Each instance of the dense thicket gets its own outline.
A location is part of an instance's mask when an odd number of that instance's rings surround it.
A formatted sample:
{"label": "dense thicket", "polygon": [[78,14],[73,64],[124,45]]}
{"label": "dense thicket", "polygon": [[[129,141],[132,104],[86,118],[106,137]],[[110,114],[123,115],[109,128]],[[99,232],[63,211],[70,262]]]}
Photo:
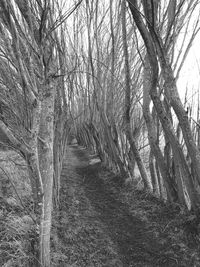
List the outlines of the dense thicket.
{"label": "dense thicket", "polygon": [[0,127],[1,141],[4,145],[14,149],[23,157],[26,162],[28,168],[34,206],[34,215],[32,215],[35,225],[35,229],[39,232],[38,246],[35,246],[35,259],[30,263],[34,266],[50,266],[50,234],[51,222],[53,183],[54,180],[54,195],[55,203],[58,204],[59,178],[68,129],[67,123],[67,109],[64,85],[63,73],[65,70],[65,47],[64,42],[61,36],[62,26],[57,31],[56,29],[62,22],[66,15],[60,16],[56,3],[49,1],[29,1],[25,0],[21,1],[1,1],[0,6],[1,17],[0,20],[0,40],[1,44],[0,53],[0,98],[1,114]]}
{"label": "dense thicket", "polygon": [[50,235],[52,206],[59,208],[60,176],[67,138],[72,134],[78,142],[97,154],[110,169],[121,174],[125,183],[133,181],[142,182],[144,189],[166,201],[177,202],[190,209],[198,210],[200,202],[200,155],[199,106],[198,101],[193,113],[190,107],[186,110],[187,96],[184,103],[177,86],[179,77],[190,49],[200,29],[198,11],[200,2],[192,0],[162,1],[152,0],[90,1],[72,1],[70,7],[62,1],[40,0],[15,0],[11,1],[1,0],[0,6],[0,140],[3,145],[15,150],[25,161],[28,169],[34,207],[32,218],[39,234],[38,245],[35,249],[35,259],[31,262],[32,266],[50,266]]}
{"label": "dense thicket", "polygon": [[[112,2],[101,4],[97,1],[92,3],[86,3],[86,8],[74,19],[82,25],[81,30],[76,34],[77,46],[73,48],[77,53],[79,64],[79,72],[76,76],[76,88],[73,92],[73,101],[78,105],[72,113],[79,117],[75,120],[75,130],[79,142],[97,151],[103,161],[115,171],[120,171],[124,178],[133,177],[139,172],[145,189],[152,191],[161,198],[181,203],[189,208],[196,209],[199,204],[199,169],[200,165],[199,158],[198,123],[195,119],[191,120],[183,100],[180,96],[177,86],[178,78],[190,48],[199,30],[199,20],[196,16],[198,5],[197,1],[169,1],[165,2],[159,1],[123,1],[119,4]],[[86,34],[88,38],[87,43],[84,47],[81,41]],[[190,34],[187,29],[191,29]]]}

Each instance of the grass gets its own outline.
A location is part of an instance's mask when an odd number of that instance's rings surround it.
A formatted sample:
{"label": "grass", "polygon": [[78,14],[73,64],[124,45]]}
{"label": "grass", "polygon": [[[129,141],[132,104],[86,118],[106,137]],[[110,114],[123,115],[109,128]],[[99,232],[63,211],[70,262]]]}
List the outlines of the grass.
{"label": "grass", "polygon": [[1,239],[0,248],[0,265],[5,267],[18,266],[22,267],[29,266],[31,255],[35,231],[33,221],[28,212],[31,208],[31,188],[29,182],[27,170],[25,163],[19,155],[12,151],[8,150],[9,151],[1,151],[0,156],[0,191],[1,195],[0,200],[0,241]]}
{"label": "grass", "polygon": [[[123,177],[117,176],[111,172],[94,159],[87,158],[86,150],[79,150],[79,161],[75,155],[68,155],[67,161],[64,165],[62,176],[61,198],[60,209],[53,212],[51,246],[52,267],[104,267],[119,267],[124,266],[125,259],[122,255],[129,257],[124,248],[128,248],[127,242],[131,242],[131,232],[132,226],[129,219],[138,218],[133,222],[133,229],[135,223],[147,232],[142,237],[152,236],[152,242],[156,240],[158,247],[163,248],[152,256],[155,260],[155,266],[165,266],[190,267],[200,266],[200,235],[199,219],[194,215],[177,204],[171,205],[165,203],[153,196],[141,190],[135,185],[122,186]],[[27,170],[24,161],[15,153],[11,151],[2,151],[0,155],[0,190],[1,194],[0,201],[0,267],[28,267],[33,258],[32,252],[34,248],[37,230],[27,210],[31,211],[32,206],[31,193]],[[149,257],[150,253],[145,256],[144,251],[147,247],[148,240],[144,239],[145,247],[141,247],[143,251],[144,257]],[[128,266],[153,266],[140,263]],[[114,213],[112,209],[116,209],[116,214],[113,218],[107,218]],[[122,244],[120,249],[120,242],[126,242],[126,244]],[[126,229],[126,223],[130,226]]]}
{"label": "grass", "polygon": [[164,245],[164,251],[161,252],[167,258],[171,258],[174,262],[174,266],[180,266],[184,267],[193,266],[200,266],[200,221],[197,216],[177,204],[167,204],[148,193],[138,189],[136,185],[128,188],[126,186],[121,188],[115,182],[115,174],[111,175],[109,171],[105,168],[102,168],[100,176],[115,195],[117,199],[118,199],[127,205],[131,214],[139,218],[144,221],[148,228],[148,231],[152,233],[158,239],[160,244]]}

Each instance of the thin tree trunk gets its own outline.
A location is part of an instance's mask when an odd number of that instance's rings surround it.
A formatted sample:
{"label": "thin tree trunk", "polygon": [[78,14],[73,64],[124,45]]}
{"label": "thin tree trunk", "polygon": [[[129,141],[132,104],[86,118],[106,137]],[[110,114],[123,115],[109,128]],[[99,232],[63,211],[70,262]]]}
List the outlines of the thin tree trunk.
{"label": "thin tree trunk", "polygon": [[[188,152],[193,163],[193,166],[195,171],[195,175],[200,185],[200,152],[195,142],[190,125],[187,114],[182,103],[177,89],[176,82],[173,72],[172,68],[167,57],[168,56],[165,50],[161,40],[155,32],[155,29],[147,22],[149,32],[154,43],[157,49],[157,54],[159,59],[163,77],[165,81],[164,87],[164,91],[167,98],[173,108],[176,115],[179,121],[180,126],[183,134],[184,139]],[[147,17],[154,12],[154,7],[150,3],[148,4],[149,1],[145,1],[144,8],[145,14]],[[152,88],[152,96],[156,94],[155,89],[156,88]],[[155,68],[155,63],[154,67]]]}
{"label": "thin tree trunk", "polygon": [[145,58],[144,64],[145,64],[144,68],[143,81],[143,113],[145,121],[147,126],[148,134],[148,138],[152,153],[153,153],[157,162],[166,188],[167,194],[169,200],[172,201],[177,198],[176,197],[176,192],[173,187],[171,183],[171,179],[169,171],[167,168],[163,155],[160,148],[157,143],[156,128],[154,121],[151,114],[150,113],[150,100],[151,100],[149,95],[151,80],[151,75],[149,62],[147,56]]}
{"label": "thin tree trunk", "polygon": [[154,154],[152,152],[150,147],[149,160],[149,166],[151,177],[152,182],[153,192],[156,196],[160,196],[160,190],[158,180],[158,178],[156,174],[154,162]]}
{"label": "thin tree trunk", "polygon": [[[179,162],[181,169],[184,173],[183,176],[188,184],[187,183],[188,189],[188,193],[193,207],[194,209],[199,201],[199,198],[195,188],[192,184],[193,183],[192,178],[188,170],[188,167],[185,161],[185,158],[182,149],[174,132],[174,129],[164,108],[157,91],[158,71],[158,65],[156,52],[152,38],[150,33],[146,27],[141,17],[141,13],[138,13],[137,2],[136,0],[131,0],[129,6],[136,24],[142,36],[146,46],[152,73],[151,78],[151,82],[150,95],[161,123],[164,131],[168,138],[170,142],[173,152],[174,156]],[[172,87],[170,87],[170,88],[172,92]],[[176,104],[180,104],[177,101]],[[166,76],[165,79],[166,81]]]}
{"label": "thin tree trunk", "polygon": [[136,161],[143,181],[144,185],[145,188],[151,191],[152,191],[152,185],[147,173],[142,159],[140,155],[134,138],[131,131],[130,114],[131,102],[131,98],[130,77],[130,72],[128,54],[127,43],[126,22],[126,16],[125,18],[126,10],[126,0],[122,0],[122,8],[121,12],[122,22],[122,28],[123,44],[123,48],[125,64],[124,66],[125,70],[125,83],[126,87],[125,96],[125,110],[124,117],[125,127],[125,131],[127,138],[128,139]]}

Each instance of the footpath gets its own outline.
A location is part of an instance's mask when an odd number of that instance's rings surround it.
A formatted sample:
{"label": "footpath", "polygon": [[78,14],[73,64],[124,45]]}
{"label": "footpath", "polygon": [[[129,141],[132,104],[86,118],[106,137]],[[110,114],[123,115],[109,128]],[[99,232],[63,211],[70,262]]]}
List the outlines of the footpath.
{"label": "footpath", "polygon": [[[67,154],[61,177],[61,207],[57,217],[57,223],[54,227],[58,233],[57,239],[57,250],[59,250],[58,261],[54,266],[61,267],[146,267],[156,267],[190,266],[196,266],[192,260],[186,260],[183,265],[184,251],[182,255],[180,247],[176,248],[168,235],[167,230],[168,225],[164,225],[162,238],[156,234],[156,230],[148,225],[148,220],[144,217],[144,213],[140,216],[141,210],[138,210],[139,203],[144,201],[139,199],[139,193],[133,200],[138,198],[137,205],[131,208],[123,201],[119,198],[121,187],[119,177],[115,176],[103,167],[96,157],[89,155],[86,149],[74,145],[67,148]],[[148,209],[148,205],[144,205],[144,209]]]}

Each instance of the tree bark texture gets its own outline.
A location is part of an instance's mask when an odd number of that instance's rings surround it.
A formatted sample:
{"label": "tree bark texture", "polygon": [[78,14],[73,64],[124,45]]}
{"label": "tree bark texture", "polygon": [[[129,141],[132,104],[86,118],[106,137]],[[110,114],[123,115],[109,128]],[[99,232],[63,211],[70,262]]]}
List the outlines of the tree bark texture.
{"label": "tree bark texture", "polygon": [[129,61],[127,45],[126,21],[126,15],[125,17],[126,11],[126,0],[122,0],[122,8],[121,12],[122,22],[122,28],[123,46],[124,58],[125,78],[125,112],[124,114],[125,132],[128,140],[132,151],[133,151],[134,156],[138,166],[145,188],[151,191],[152,191],[152,186],[150,178],[149,178],[145,167],[142,159],[140,155],[134,138],[131,130],[130,115],[131,101],[130,74]]}
{"label": "tree bark texture", "polygon": [[39,157],[40,169],[43,186],[43,194],[40,205],[41,205],[40,235],[40,261],[42,266],[46,267],[50,267],[50,235],[51,225],[52,203],[52,199],[53,177],[54,173],[53,156],[54,127],[54,108],[56,88],[55,83],[49,78],[45,83],[43,90],[43,97],[41,107],[41,116],[40,123],[39,136],[42,141],[39,146]]}
{"label": "tree bark texture", "polygon": [[[174,81],[173,76],[171,72],[168,65],[164,65],[163,60],[165,58],[163,55],[163,51],[157,47],[158,41],[153,38],[156,36],[152,36],[152,29],[153,21],[148,21],[153,18],[148,16],[147,26],[148,24],[150,31],[145,25],[140,13],[138,12],[138,8],[137,1],[129,0],[129,6],[135,22],[141,34],[145,44],[151,68],[151,78],[150,95],[164,131],[168,138],[172,147],[173,153],[176,158],[179,162],[180,166],[184,173],[185,180],[188,184],[188,192],[194,209],[199,200],[198,201],[198,196],[193,185],[192,177],[188,171],[188,168],[185,164],[185,158],[181,147],[176,136],[172,125],[158,94],[157,90],[158,74],[158,70],[157,51],[162,52],[161,65],[162,69],[165,73],[163,74],[165,81],[170,82],[169,87],[171,96],[174,96],[174,100],[170,102],[175,104],[179,107],[172,106],[178,112],[177,116],[179,121],[182,125],[182,129],[188,150],[193,151],[194,155],[190,155],[192,159],[194,158],[196,164],[198,160],[198,151],[195,147],[193,143],[193,139],[190,135],[191,131],[188,127],[187,120],[185,119],[185,115],[183,116],[180,102],[178,101],[178,97],[176,89],[174,86]],[[148,2],[144,9],[144,11],[146,7],[148,9],[151,5],[150,1],[146,1]],[[188,147],[189,142],[194,150]],[[196,170],[200,167],[200,163],[196,168]],[[168,76],[172,79],[169,81]],[[171,82],[173,84],[170,86]],[[188,139],[189,135],[191,137]]]}

